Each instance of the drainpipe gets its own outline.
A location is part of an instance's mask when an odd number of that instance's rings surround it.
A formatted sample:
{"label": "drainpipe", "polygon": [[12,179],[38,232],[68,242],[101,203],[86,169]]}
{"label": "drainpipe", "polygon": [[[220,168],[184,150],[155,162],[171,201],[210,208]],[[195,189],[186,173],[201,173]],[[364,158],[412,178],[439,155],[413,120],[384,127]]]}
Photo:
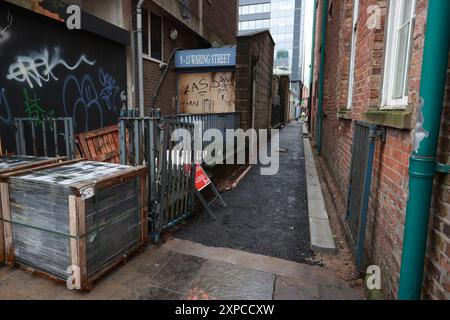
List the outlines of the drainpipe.
{"label": "drainpipe", "polygon": [[136,7],[137,31],[137,42],[138,76],[139,100],[139,117],[145,117],[144,108],[144,83],[143,66],[143,62],[142,35],[143,31],[142,22],[142,7],[144,3],[144,0],[139,0]]}
{"label": "drainpipe", "polygon": [[310,87],[309,87],[308,108],[308,130],[311,131],[311,117],[312,106],[313,84],[314,75],[315,55],[315,47],[316,25],[317,3],[318,2],[314,1],[314,7],[313,26],[312,45],[311,56],[310,77],[309,83]]}
{"label": "drainpipe", "polygon": [[324,89],[324,74],[325,62],[326,40],[326,35],[328,12],[328,0],[322,0],[323,2],[322,30],[321,31],[321,56],[320,60],[319,83],[318,113],[317,122],[317,151],[319,155],[321,154],[322,140],[322,121],[323,111]]}
{"label": "drainpipe", "polygon": [[407,206],[402,260],[398,298],[402,300],[419,300],[421,296],[425,256],[434,176],[438,172],[449,172],[448,166],[437,163],[436,158],[439,138],[448,64],[450,28],[448,16],[450,9],[450,1],[434,0],[429,0],[429,4],[422,67],[420,96],[422,103],[416,127],[414,149],[410,159],[410,169],[409,198]]}

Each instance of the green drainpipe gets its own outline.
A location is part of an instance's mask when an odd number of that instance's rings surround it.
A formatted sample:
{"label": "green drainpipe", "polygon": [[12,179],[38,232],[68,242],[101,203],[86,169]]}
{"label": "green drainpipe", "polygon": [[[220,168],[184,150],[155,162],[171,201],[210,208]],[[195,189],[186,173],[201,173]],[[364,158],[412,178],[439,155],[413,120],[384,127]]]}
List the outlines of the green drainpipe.
{"label": "green drainpipe", "polygon": [[324,89],[324,72],[325,62],[326,40],[326,34],[328,14],[328,0],[323,0],[322,30],[321,31],[321,56],[320,60],[319,83],[318,109],[317,124],[317,151],[319,155],[321,154],[322,140],[322,121],[323,111]]}
{"label": "green drainpipe", "polygon": [[314,76],[315,54],[315,47],[316,25],[317,3],[315,0],[314,1],[314,9],[312,39],[311,61],[309,86],[310,85],[309,89],[308,106],[308,129],[311,130],[311,117],[312,105],[313,83]]}
{"label": "green drainpipe", "polygon": [[420,95],[423,107],[419,111],[417,127],[415,134],[415,148],[410,159],[410,171],[409,198],[407,206],[403,250],[398,298],[402,300],[419,300],[421,296],[424,265],[429,221],[430,207],[434,177],[437,171],[442,171],[442,165],[438,165],[436,159],[447,73],[449,53],[450,20],[448,16],[450,12],[450,0],[429,0],[427,23],[423,58]]}

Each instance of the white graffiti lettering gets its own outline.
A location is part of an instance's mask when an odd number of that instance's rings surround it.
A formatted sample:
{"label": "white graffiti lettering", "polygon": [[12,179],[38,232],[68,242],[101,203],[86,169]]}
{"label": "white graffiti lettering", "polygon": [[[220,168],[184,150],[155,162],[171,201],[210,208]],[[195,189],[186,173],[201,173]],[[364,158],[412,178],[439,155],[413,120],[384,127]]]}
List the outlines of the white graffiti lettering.
{"label": "white graffiti lettering", "polygon": [[53,80],[58,81],[58,77],[54,73],[54,69],[59,66],[62,66],[69,70],[76,70],[83,62],[91,66],[97,62],[86,59],[86,55],[82,55],[74,65],[69,65],[65,60],[60,57],[60,48],[54,48],[52,57],[47,49],[40,53],[34,52],[27,56],[21,56],[17,57],[17,62],[9,66],[9,73],[6,78],[9,80],[15,80],[21,82],[25,82],[32,88],[34,87],[33,82],[41,88],[44,82],[48,82],[53,79]]}

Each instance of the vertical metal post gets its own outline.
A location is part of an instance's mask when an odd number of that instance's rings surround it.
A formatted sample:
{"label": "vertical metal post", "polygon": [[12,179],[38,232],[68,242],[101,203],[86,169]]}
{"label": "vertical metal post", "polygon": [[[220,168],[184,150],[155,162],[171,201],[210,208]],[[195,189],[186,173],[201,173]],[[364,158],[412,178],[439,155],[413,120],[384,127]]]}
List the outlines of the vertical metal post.
{"label": "vertical metal post", "polygon": [[33,155],[36,156],[37,156],[37,150],[36,135],[36,131],[35,124],[34,120],[29,121],[31,122],[32,141],[32,145]]}
{"label": "vertical metal post", "polygon": [[424,138],[416,136],[418,148],[413,151],[410,160],[410,170],[409,197],[407,205],[402,257],[398,298],[404,300],[418,300],[421,296],[424,266],[433,183],[436,172],[436,158],[440,129],[447,74],[450,36],[450,21],[448,17],[450,10],[450,1],[434,0],[428,0],[428,14],[423,56],[420,95],[423,106],[419,111],[418,121],[423,120],[422,126],[427,134]]}
{"label": "vertical metal post", "polygon": [[52,122],[53,133],[53,137],[55,149],[55,155],[57,156],[61,155],[59,153],[59,143],[58,139],[57,124],[57,120],[54,119]]}
{"label": "vertical metal post", "polygon": [[120,118],[119,121],[118,125],[119,131],[119,151],[120,163],[123,165],[127,165],[126,154],[127,153],[126,148],[126,132],[125,128],[126,124],[125,123],[126,119]]}
{"label": "vertical metal post", "polygon": [[322,126],[323,114],[324,92],[324,80],[325,64],[326,42],[327,29],[328,13],[328,0],[323,0],[322,17],[321,44],[321,59],[320,63],[319,84],[319,97],[318,106],[317,129],[317,151],[319,155],[321,154],[322,140]]}

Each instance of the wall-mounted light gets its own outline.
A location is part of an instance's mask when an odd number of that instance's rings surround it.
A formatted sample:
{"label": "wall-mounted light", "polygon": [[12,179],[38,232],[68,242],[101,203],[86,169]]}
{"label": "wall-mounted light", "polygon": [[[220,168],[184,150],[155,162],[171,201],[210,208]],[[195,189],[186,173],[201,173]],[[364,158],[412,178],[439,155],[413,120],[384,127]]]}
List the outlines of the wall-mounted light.
{"label": "wall-mounted light", "polygon": [[177,29],[173,28],[170,31],[170,36],[169,34],[170,39],[174,41],[175,40],[176,40],[178,36],[178,32]]}

